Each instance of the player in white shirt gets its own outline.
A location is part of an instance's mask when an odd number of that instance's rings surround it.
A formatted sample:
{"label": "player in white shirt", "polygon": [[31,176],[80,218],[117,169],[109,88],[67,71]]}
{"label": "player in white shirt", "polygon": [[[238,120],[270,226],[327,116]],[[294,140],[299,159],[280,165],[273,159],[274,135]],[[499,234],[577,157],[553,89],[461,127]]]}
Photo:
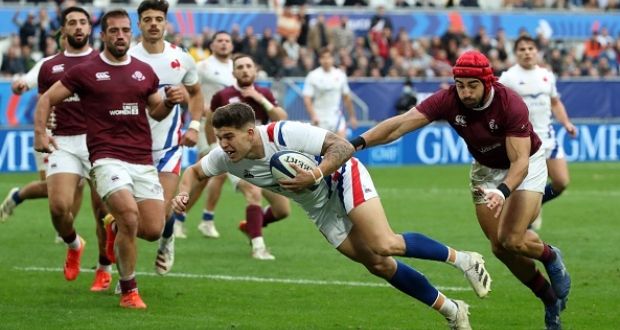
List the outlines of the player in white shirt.
{"label": "player in white shirt", "polygon": [[174,262],[174,240],[173,231],[175,220],[173,216],[169,201],[173,198],[178,186],[183,146],[191,147],[197,144],[204,102],[195,62],[191,56],[180,48],[164,40],[164,33],[167,22],[168,3],[163,0],[146,0],[141,2],[138,8],[139,21],[138,26],[141,31],[142,41],[129,49],[128,54],[150,65],[159,78],[160,87],[165,87],[183,84],[189,95],[188,103],[191,119],[188,130],[182,136],[182,116],[183,110],[181,105],[175,105],[167,117],[160,121],[148,117],[153,143],[153,160],[158,172],[160,182],[164,190],[164,199],[166,207],[166,224],[160,240],[155,263],[155,271],[162,276],[169,272]]}
{"label": "player in white shirt", "polygon": [[303,95],[304,103],[312,124],[336,133],[342,137],[346,137],[346,120],[341,109],[341,101],[343,101],[348,113],[350,125],[353,129],[357,127],[357,120],[351,97],[351,93],[346,75],[342,70],[333,66],[334,61],[331,53],[328,48],[324,48],[319,51],[319,58],[320,66],[309,73],[305,80],[303,90]]}
{"label": "player in white shirt", "polygon": [[[470,329],[468,318],[468,306],[464,302],[448,299],[440,292],[420,273],[392,256],[400,256],[446,262],[462,270],[479,297],[485,297],[490,289],[490,278],[484,267],[482,256],[476,253],[457,251],[420,233],[395,234],[390,227],[372,180],[364,165],[352,156],[354,150],[351,144],[337,135],[324,129],[297,122],[287,121],[274,122],[264,126],[255,126],[254,111],[245,103],[231,103],[216,110],[213,116],[213,122],[220,145],[183,173],[179,193],[173,200],[173,207],[178,211],[184,211],[192,186],[209,177],[228,172],[274,193],[286,196],[298,203],[329,242],[342,254],[366,267],[371,273],[384,279],[397,289],[431,307],[448,319],[452,329]],[[293,150],[302,152],[320,161],[318,167],[308,171],[294,165],[297,175],[294,179],[276,181],[271,173],[269,164],[272,155],[281,150]]]}
{"label": "player in white shirt", "polygon": [[[224,88],[235,84],[236,80],[233,75],[233,62],[232,58],[233,46],[231,35],[225,31],[218,31],[213,35],[213,39],[210,45],[211,55],[206,59],[197,63],[198,72],[202,85],[205,100],[204,113],[204,119],[201,125],[201,132],[197,146],[199,158],[207,154],[212,146],[216,146],[216,139],[210,124],[210,117],[212,113],[210,106],[212,96]],[[220,236],[215,226],[214,211],[220,196],[223,182],[227,179],[225,175],[214,180],[210,180],[196,187],[197,191],[192,194],[193,198],[188,203],[188,211],[195,204],[206,184],[207,194],[202,214],[202,220],[197,228],[206,238],[216,238]],[[175,214],[176,219],[175,228],[175,237],[180,238],[186,238],[184,223],[186,214]]]}
{"label": "player in white shirt", "polygon": [[[518,62],[501,75],[499,82],[517,92],[524,99],[529,111],[529,118],[534,130],[540,138],[545,152],[549,178],[551,182],[546,185],[542,203],[549,201],[560,195],[565,190],[569,183],[569,171],[562,146],[557,143],[556,134],[552,124],[552,115],[562,125],[571,137],[576,137],[577,130],[570,120],[557,91],[555,75],[550,71],[538,65],[539,56],[535,40],[528,36],[522,36],[515,41],[514,50]],[[541,213],[530,227],[538,231],[542,223]]]}

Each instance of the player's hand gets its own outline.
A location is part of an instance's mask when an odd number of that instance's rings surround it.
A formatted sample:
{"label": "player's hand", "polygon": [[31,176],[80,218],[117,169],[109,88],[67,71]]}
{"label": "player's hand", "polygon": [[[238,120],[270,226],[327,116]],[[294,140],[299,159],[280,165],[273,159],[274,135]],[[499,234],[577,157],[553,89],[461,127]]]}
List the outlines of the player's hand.
{"label": "player's hand", "polygon": [[198,136],[199,132],[193,129],[188,129],[183,136],[181,140],[181,144],[188,147],[192,147],[196,145],[198,141]]}
{"label": "player's hand", "polygon": [[568,122],[564,127],[568,134],[573,138],[577,137],[578,133],[578,131],[576,127],[570,122]]}
{"label": "player's hand", "polygon": [[264,96],[258,92],[254,87],[253,85],[247,87],[241,88],[240,92],[241,94],[244,98],[249,98],[247,97],[253,98],[255,101],[260,102]]}
{"label": "player's hand", "polygon": [[319,124],[319,120],[318,116],[314,115],[311,118],[311,124],[314,126],[318,126]]}
{"label": "player's hand", "polygon": [[171,204],[174,211],[178,213],[181,213],[186,211],[187,204],[189,200],[189,194],[185,192],[181,192],[175,197],[171,200]]}
{"label": "player's hand", "polygon": [[28,90],[28,88],[27,84],[23,80],[19,79],[15,81],[11,84],[11,86],[12,92],[17,95],[21,95],[22,94]]}
{"label": "player's hand", "polygon": [[504,202],[505,204],[505,199],[502,193],[497,189],[487,189],[477,186],[475,188],[477,193],[483,195],[485,200],[487,204],[486,204],[488,208],[495,211],[494,217],[497,218],[499,217],[503,208]]}
{"label": "player's hand", "polygon": [[35,132],[34,147],[35,151],[41,152],[44,153],[51,153],[58,148],[54,139],[54,138],[46,133],[40,134],[36,134]]}
{"label": "player's hand", "polygon": [[290,179],[282,179],[278,181],[278,182],[282,188],[295,192],[300,192],[316,183],[314,177],[310,171],[307,171],[298,166],[297,164],[291,163],[290,165],[297,173],[295,177]]}
{"label": "player's hand", "polygon": [[165,86],[166,101],[176,104],[186,103],[189,98],[186,89],[182,86],[178,86],[174,85],[176,86]]}

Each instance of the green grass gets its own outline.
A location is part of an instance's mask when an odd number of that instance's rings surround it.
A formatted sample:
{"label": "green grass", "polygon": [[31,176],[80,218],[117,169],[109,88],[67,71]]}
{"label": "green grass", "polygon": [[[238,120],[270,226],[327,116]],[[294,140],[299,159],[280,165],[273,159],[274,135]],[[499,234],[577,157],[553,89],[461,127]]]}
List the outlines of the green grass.
{"label": "green grass", "polygon": [[[445,328],[445,322],[436,312],[391,288],[383,285],[383,281],[368,274],[365,269],[342,256],[327,243],[298,207],[294,207],[291,218],[266,228],[265,238],[277,260],[268,263],[250,259],[248,242],[236,229],[237,221],[244,217],[241,196],[232,192],[228,184],[217,211],[217,222],[222,238],[215,240],[204,239],[196,229],[200,208],[195,208],[188,217],[189,239],[177,241],[176,264],[170,277],[152,276],[156,244],[140,241],[137,271],[147,273],[138,275],[140,291],[149,308],[145,311],[128,311],[117,307],[118,297],[110,293],[92,293],[88,291],[93,277],[93,272],[83,272],[75,282],[66,282],[60,270],[64,261],[65,247],[53,243],[54,234],[45,200],[27,201],[18,207],[8,222],[0,225],[0,329],[174,328],[233,329],[432,329]],[[419,231],[459,249],[480,251],[486,258],[488,269],[493,277],[493,291],[489,298],[480,301],[471,290],[455,290],[451,288],[467,288],[467,283],[457,270],[444,264],[408,259],[408,263],[420,270],[450,297],[466,300],[470,305],[472,327],[476,329],[540,329],[544,327],[542,305],[491,253],[487,242],[477,225],[467,187],[468,168],[464,166],[376,168],[371,171],[394,231]],[[617,312],[620,278],[619,241],[620,163],[570,164],[572,179],[571,187],[558,199],[545,206],[542,238],[562,248],[573,279],[573,285],[568,308],[562,316],[565,329],[617,329],[620,318]],[[86,200],[75,226],[88,242],[83,259],[83,268],[94,268],[97,256],[94,226],[89,205]],[[36,178],[35,174],[0,174],[0,191],[3,196],[12,186],[20,186]],[[307,284],[242,280],[243,276],[262,279],[309,280]],[[376,284],[380,286],[338,285],[338,281]],[[28,267],[40,267],[40,270],[24,270]]]}

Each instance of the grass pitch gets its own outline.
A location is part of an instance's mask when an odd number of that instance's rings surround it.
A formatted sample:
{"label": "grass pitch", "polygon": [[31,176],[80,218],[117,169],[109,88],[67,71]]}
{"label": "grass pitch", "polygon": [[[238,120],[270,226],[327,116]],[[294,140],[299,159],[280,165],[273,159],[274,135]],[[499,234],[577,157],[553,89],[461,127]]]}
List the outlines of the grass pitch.
{"label": "grass pitch", "polygon": [[[93,279],[97,253],[92,216],[87,198],[76,221],[76,229],[88,241],[82,261],[83,271],[75,282],[66,282],[62,274],[66,247],[53,243],[54,233],[45,199],[23,202],[7,222],[0,225],[0,329],[100,329],[104,328],[157,329],[438,329],[447,327],[439,314],[392,288],[331,248],[298,207],[294,206],[292,217],[264,229],[266,242],[277,259],[273,261],[257,261],[250,258],[248,241],[236,228],[238,221],[244,217],[244,206],[240,195],[233,193],[228,184],[216,212],[217,225],[222,237],[215,240],[202,238],[196,228],[200,215],[200,207],[195,207],[187,218],[189,239],[177,241],[176,263],[169,277],[159,277],[152,271],[157,244],[140,241],[137,278],[142,296],[149,308],[145,311],[122,310],[112,292],[92,293],[88,290]],[[470,304],[471,322],[474,329],[544,329],[542,304],[491,254],[489,246],[477,224],[468,190],[468,166],[373,168],[371,172],[394,231],[419,231],[458,249],[479,251],[487,259],[487,267],[493,278],[493,291],[487,299],[478,299],[460,273],[448,265],[419,260],[402,259],[422,272],[449,297],[463,299]],[[562,316],[564,329],[618,329],[620,318],[617,312],[620,280],[619,235],[620,163],[570,163],[572,181],[568,191],[544,207],[544,219],[541,235],[544,240],[561,248],[574,281],[568,307]],[[12,186],[20,186],[36,178],[35,174],[0,174],[0,193],[2,197]]]}

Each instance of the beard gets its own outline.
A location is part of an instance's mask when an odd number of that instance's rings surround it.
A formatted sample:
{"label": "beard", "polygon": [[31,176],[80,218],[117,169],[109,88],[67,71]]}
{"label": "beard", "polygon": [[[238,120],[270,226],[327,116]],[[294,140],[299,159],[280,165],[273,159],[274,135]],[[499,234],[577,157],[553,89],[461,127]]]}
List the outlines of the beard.
{"label": "beard", "polygon": [[239,87],[243,88],[248,87],[253,85],[254,81],[254,79],[244,78],[243,80],[239,79],[237,82],[239,86]]}
{"label": "beard", "polygon": [[90,35],[85,35],[80,42],[75,37],[71,36],[67,36],[67,43],[73,48],[79,49],[83,48],[87,43],[88,45]]}
{"label": "beard", "polygon": [[125,56],[128,50],[128,47],[121,50],[117,49],[113,43],[111,44],[107,44],[106,46],[109,51],[115,58],[119,59]]}

